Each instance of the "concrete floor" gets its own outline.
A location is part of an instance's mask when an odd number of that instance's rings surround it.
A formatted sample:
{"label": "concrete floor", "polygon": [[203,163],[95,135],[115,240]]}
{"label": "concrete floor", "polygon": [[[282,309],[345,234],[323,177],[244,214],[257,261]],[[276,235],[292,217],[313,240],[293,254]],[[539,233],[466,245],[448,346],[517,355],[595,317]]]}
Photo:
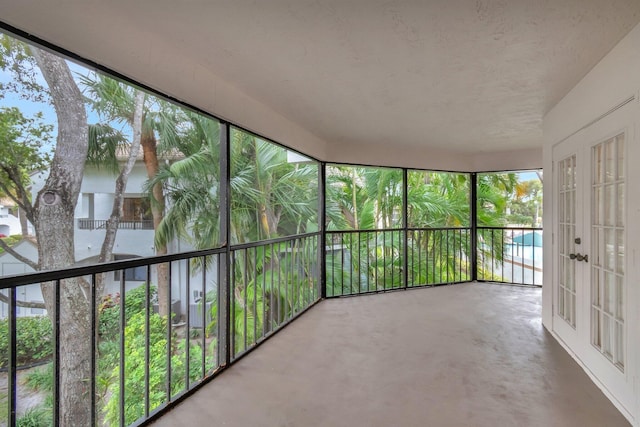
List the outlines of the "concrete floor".
{"label": "concrete floor", "polygon": [[479,283],[449,286],[323,301],[156,422],[153,426],[200,425],[233,426],[478,426],[629,426],[627,422],[580,368],[540,324],[540,289]]}

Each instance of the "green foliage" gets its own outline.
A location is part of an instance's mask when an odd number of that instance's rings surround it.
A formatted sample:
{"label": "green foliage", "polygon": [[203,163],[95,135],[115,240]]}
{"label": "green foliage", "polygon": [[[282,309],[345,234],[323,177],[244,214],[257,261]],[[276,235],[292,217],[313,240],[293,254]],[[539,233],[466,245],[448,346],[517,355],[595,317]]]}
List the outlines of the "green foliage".
{"label": "green foliage", "polygon": [[239,243],[261,240],[306,232],[307,224],[317,222],[318,165],[312,162],[303,164],[289,163],[287,159],[287,150],[272,143],[260,139],[248,133],[232,128],[231,137],[231,220],[232,243]]}
{"label": "green foliage", "polygon": [[[317,256],[317,237],[308,237],[287,242],[271,244],[258,248],[254,251],[238,251],[234,256],[232,265],[234,286],[233,299],[231,307],[231,337],[233,341],[234,355],[247,350],[268,333],[275,330],[318,299]],[[212,322],[209,326],[209,330],[213,330],[217,313],[217,305],[214,299],[211,311]]]}
{"label": "green foliage", "polygon": [[[239,251],[235,253],[232,264],[234,289],[230,313],[231,319],[231,336],[234,355],[247,350],[268,333],[277,329],[286,321],[290,319],[318,299],[317,254],[319,240],[315,237],[308,237],[288,242],[267,244],[248,251]],[[209,318],[211,319],[206,328],[207,337],[212,337],[211,352],[215,354],[218,314],[217,293],[211,290],[206,296],[206,301],[210,306]]]}
{"label": "green foliage", "polygon": [[517,177],[515,173],[486,173],[477,175],[477,211],[478,215],[477,220],[478,226],[489,226],[502,227],[507,225],[506,211],[510,195],[515,189],[517,185]]}
{"label": "green foliage", "polygon": [[[144,415],[145,376],[145,313],[136,313],[129,320],[124,334],[125,342],[125,402],[124,406],[125,414],[125,425],[129,425]],[[150,345],[149,350],[149,400],[151,410],[167,402],[167,319],[153,313],[149,318],[150,329],[149,334]],[[186,365],[185,361],[186,341],[173,335],[172,338],[170,384],[170,392],[172,396],[185,390]],[[109,389],[110,398],[104,408],[105,421],[110,425],[116,425],[119,421],[120,391],[119,377],[120,373],[120,366],[116,365],[111,372],[111,379]],[[202,348],[195,342],[190,349],[190,366],[189,377],[192,382],[202,378]]]}
{"label": "green foliage", "polygon": [[87,159],[87,163],[95,166],[99,168],[103,167],[115,174],[119,173],[120,169],[120,165],[118,161],[118,150],[126,146],[128,141],[125,135],[120,131],[115,129],[107,124],[100,123],[98,124],[90,124],[88,128],[89,140]]}
{"label": "green foliage", "polygon": [[[120,348],[119,344],[120,336],[120,295],[116,293],[104,296],[98,308],[98,331],[100,338],[98,345],[98,355],[97,360],[98,366],[96,379],[98,395],[104,398],[108,395],[108,390],[113,380],[112,373],[114,366],[118,366]],[[146,301],[146,284],[143,284],[127,292],[125,299],[125,322],[129,322],[136,315],[144,316]],[[151,302],[156,299],[156,288],[152,285],[149,289]]]}
{"label": "green foliage", "polygon": [[[103,341],[108,341],[118,339],[120,328],[120,293],[110,294],[104,296],[101,303],[98,308],[99,321],[98,330],[99,334]],[[143,284],[127,292],[125,298],[125,322],[129,321],[134,314],[144,312],[146,304],[146,284]],[[156,299],[157,291],[155,286],[150,286],[150,303]]]}
{"label": "green foliage", "polygon": [[[48,359],[53,355],[53,338],[52,325],[50,319],[45,316],[39,316],[37,317],[18,317],[16,320],[16,331],[17,337],[16,357],[18,365],[24,365]],[[9,352],[8,319],[2,319],[0,322],[0,367],[6,367],[8,363]]]}
{"label": "green foliage", "polygon": [[172,116],[183,124],[172,130],[169,123],[164,123],[163,133],[172,135],[171,141],[184,156],[168,165],[163,165],[158,173],[146,184],[148,193],[158,184],[163,186],[170,206],[156,232],[156,243],[162,245],[177,237],[189,241],[198,249],[220,246],[219,225],[220,201],[218,191],[220,187],[219,178],[219,122],[197,114],[184,111],[181,118],[177,113]]}
{"label": "green foliage", "polygon": [[5,93],[10,92],[17,94],[22,99],[37,102],[50,102],[49,93],[46,86],[42,86],[39,82],[42,81],[40,72],[31,53],[31,47],[27,44],[18,40],[13,37],[0,33],[0,70],[10,73],[11,79],[7,82],[0,83],[0,100],[4,97]]}
{"label": "green foliage", "polygon": [[[404,286],[402,233],[363,231],[374,229],[401,229],[403,211],[401,169],[348,166],[329,166],[327,170],[326,205],[329,230],[364,230],[357,234],[339,233],[329,234],[330,248],[326,256],[327,295],[341,295]],[[469,280],[470,275],[471,237],[466,229],[470,226],[470,180],[468,174],[410,170],[407,174],[407,221],[409,227],[423,230],[410,230],[407,236],[408,259],[407,286],[447,283]],[[518,173],[487,173],[477,175],[477,221],[480,226],[502,227],[511,224],[535,225],[541,216],[542,190],[539,180],[520,182]],[[485,274],[485,259],[501,260],[504,241],[483,230],[479,230],[478,237],[479,274]]]}
{"label": "green foliage", "polygon": [[43,117],[41,113],[37,113],[32,117],[25,117],[17,107],[0,107],[0,194],[11,198],[18,204],[26,204],[30,195],[28,189],[30,183],[30,173],[46,168],[50,161],[50,149],[47,145],[51,140],[52,125],[43,123]]}
{"label": "green foliage", "polygon": [[261,291],[256,285],[257,282],[252,281],[243,288],[240,283],[236,288],[235,297],[231,309],[233,320],[231,327],[233,336],[235,354],[245,350],[257,341],[259,337],[263,336],[264,308],[264,302]]}
{"label": "green foliage", "polygon": [[540,227],[542,214],[542,183],[539,178],[531,180],[518,182],[513,195],[509,199],[508,207],[511,214],[507,216],[509,224],[520,225],[526,227]]}
{"label": "green foliage", "polygon": [[470,184],[469,175],[464,173],[453,173],[418,171],[408,171],[408,223],[410,227],[468,227],[470,223]]}
{"label": "green foliage", "polygon": [[[23,237],[20,235],[12,235],[1,239],[9,246],[12,246],[21,241]],[[4,253],[4,249],[0,247],[0,254]]]}
{"label": "green foliage", "polygon": [[2,423],[6,425],[6,421],[8,418],[8,393],[5,391],[1,392],[0,393],[0,423]]}
{"label": "green foliage", "polygon": [[45,401],[40,405],[30,408],[21,416],[17,419],[17,426],[25,426],[44,427],[53,425],[52,418],[54,377],[53,363],[49,363],[43,367],[35,369],[27,374],[25,381],[25,386],[31,390],[45,394]]}
{"label": "green foliage", "polygon": [[326,206],[329,230],[367,229],[386,228],[397,228],[401,227],[402,187],[402,169],[347,166],[331,166],[327,169],[326,198]]}
{"label": "green foliage", "polygon": [[[470,227],[470,182],[468,174],[435,172],[412,170],[407,173],[407,218],[409,227],[426,228],[427,231],[408,232],[407,241],[409,263],[408,286],[462,281],[468,279],[469,240],[465,234],[456,230],[448,232],[436,228],[459,228]],[[403,203],[402,169],[394,169],[352,166],[329,166],[327,173],[327,214],[329,230],[345,230],[398,229],[402,227]],[[327,295],[338,295],[394,288],[404,286],[403,261],[403,233],[390,231],[382,232],[365,231],[355,234],[333,234],[331,250],[327,255]]]}
{"label": "green foliage", "polygon": [[408,286],[426,285],[457,282],[469,280],[471,273],[468,257],[470,247],[469,230],[437,230],[416,231],[410,235],[409,250],[409,262]]}
{"label": "green foliage", "polygon": [[403,264],[402,252],[403,248],[403,238],[401,232],[381,231],[371,232],[339,234],[333,241],[332,249],[327,255],[326,273],[327,277],[327,295],[332,296],[396,288],[403,285],[403,276],[402,272]]}
{"label": "green foliage", "polygon": [[31,390],[51,393],[53,392],[54,382],[54,377],[53,364],[49,363],[43,367],[37,368],[27,374],[26,379],[26,384]]}
{"label": "green foliage", "polygon": [[[0,193],[18,200],[28,195],[26,188],[30,184],[29,173],[46,168],[50,161],[50,150],[49,145],[52,141],[52,135],[53,125],[44,123],[42,112],[35,113],[32,117],[27,117],[16,107],[0,107]],[[48,91],[38,83],[40,73],[30,52],[30,46],[13,38],[0,33],[0,69],[10,74],[12,79],[0,84],[0,100],[8,92],[16,93],[21,98],[36,102],[45,102],[48,98]]]}
{"label": "green foliage", "polygon": [[478,226],[493,226],[518,225],[528,227],[540,226],[542,211],[542,189],[541,172],[538,172],[539,178],[520,182],[518,173],[494,173],[478,174]]}
{"label": "green foliage", "polygon": [[121,124],[127,124],[133,122],[133,117],[135,92],[135,88],[104,75],[98,74],[92,74],[85,76],[79,75],[77,77],[82,87],[84,87],[85,98],[85,102],[89,105],[96,111],[100,113],[107,122],[117,122]]}
{"label": "green foliage", "polygon": [[52,410],[44,406],[39,406],[28,409],[23,415],[17,418],[16,427],[45,427],[52,426],[53,424]]}
{"label": "green foliage", "polygon": [[[132,423],[144,414],[145,328],[145,286],[140,286],[127,293],[125,303],[125,315],[127,323],[125,330],[125,412],[126,424]],[[113,295],[104,297],[100,312],[106,317],[100,319],[102,331],[99,346],[98,369],[96,381],[98,394],[104,401],[105,419],[111,424],[117,424],[119,417],[119,305],[119,295]],[[150,403],[152,409],[166,402],[167,323],[165,318],[153,313],[149,317],[150,329]],[[186,348],[186,341],[173,333],[172,338],[173,347],[171,358],[171,392],[173,396],[185,389]],[[45,367],[34,370],[27,376],[25,384],[32,390],[46,393],[50,404],[53,385],[53,365],[48,363]],[[203,353],[200,340],[192,340],[189,351],[190,363],[189,376],[191,382],[203,379],[202,364]],[[40,407],[25,418],[25,422],[39,421],[43,415],[49,413],[49,418],[44,418],[44,424],[24,424],[28,425],[49,425],[50,413]],[[207,369],[213,370],[214,361],[208,361]],[[215,354],[215,347],[209,353]],[[108,333],[106,328],[113,328]]]}
{"label": "green foliage", "polygon": [[534,215],[530,215],[518,213],[513,213],[506,216],[507,220],[509,224],[513,224],[530,227],[535,227],[533,216]]}
{"label": "green foliage", "polygon": [[[235,243],[254,241],[317,230],[317,207],[318,167],[316,163],[297,164],[287,162],[287,150],[243,131],[231,129],[231,240]],[[215,247],[223,243],[220,234],[220,199],[218,191],[220,187],[220,172],[219,123],[203,116],[188,112],[173,115],[173,123],[181,123],[168,132],[169,124],[164,122],[164,131],[172,136],[170,143],[184,156],[169,164],[162,166],[157,175],[148,182],[147,189],[151,189],[157,184],[162,184],[170,207],[156,232],[156,243],[163,244],[175,238],[186,239],[198,249]]]}

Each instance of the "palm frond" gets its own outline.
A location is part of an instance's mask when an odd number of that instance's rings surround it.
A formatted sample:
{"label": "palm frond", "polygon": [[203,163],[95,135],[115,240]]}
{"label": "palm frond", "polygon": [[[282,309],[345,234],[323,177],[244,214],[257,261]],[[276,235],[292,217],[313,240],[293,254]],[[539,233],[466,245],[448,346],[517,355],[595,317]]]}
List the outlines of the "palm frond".
{"label": "palm frond", "polygon": [[127,143],[127,138],[119,131],[106,124],[99,123],[89,125],[89,142],[87,162],[98,167],[103,167],[112,172],[116,173],[120,170],[117,157],[120,150],[126,149]]}

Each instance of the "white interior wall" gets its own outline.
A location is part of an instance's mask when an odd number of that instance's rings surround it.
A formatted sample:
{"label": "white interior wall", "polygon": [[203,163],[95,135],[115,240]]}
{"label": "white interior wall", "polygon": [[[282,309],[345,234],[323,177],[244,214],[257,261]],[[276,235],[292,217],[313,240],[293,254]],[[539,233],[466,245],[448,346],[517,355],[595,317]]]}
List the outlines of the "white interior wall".
{"label": "white interior wall", "polygon": [[[614,108],[634,96],[634,112],[631,116],[632,135],[637,135],[640,125],[640,25],[638,25],[575,86],[545,117],[543,123],[544,138],[543,161],[545,170],[552,171],[552,154],[554,145],[560,142],[601,118]],[[627,375],[631,376],[630,381],[635,384],[636,403],[635,408],[628,408],[636,426],[640,426],[640,391],[638,385],[640,339],[639,292],[636,288],[640,275],[640,226],[636,220],[640,215],[640,193],[636,187],[640,179],[640,170],[634,164],[640,156],[639,140],[637,136],[627,143],[627,176],[626,215],[627,239],[625,249],[627,264],[627,293],[626,298],[629,317],[625,321],[628,326],[627,333],[628,354],[632,355]],[[552,239],[544,239],[543,323],[548,330],[553,330],[553,294],[554,264]],[[550,173],[544,183],[544,224],[551,226],[554,207],[553,202],[554,188]],[[594,378],[606,394],[610,396],[598,378]],[[586,371],[591,375],[589,366],[583,365]],[[577,286],[590,286],[587,282]],[[569,349],[575,357],[580,358]]]}
{"label": "white interior wall", "polygon": [[[638,25],[574,87],[545,117],[543,123],[544,138],[543,163],[545,170],[552,170],[552,149],[554,145],[600,117],[614,107],[635,94],[637,103],[640,90],[640,25]],[[552,268],[545,268],[545,286],[543,290],[543,321],[548,328],[551,324],[551,297],[550,288],[552,281]],[[552,224],[552,196],[554,192],[551,179],[544,181],[544,224]],[[552,266],[551,240],[545,239],[545,266]]]}

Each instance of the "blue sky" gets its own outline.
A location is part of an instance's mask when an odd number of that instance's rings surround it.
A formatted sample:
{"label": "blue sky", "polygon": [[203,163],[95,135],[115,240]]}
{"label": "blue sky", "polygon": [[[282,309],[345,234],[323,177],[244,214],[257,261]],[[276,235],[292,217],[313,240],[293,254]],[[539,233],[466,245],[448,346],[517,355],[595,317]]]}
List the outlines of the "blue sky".
{"label": "blue sky", "polygon": [[537,180],[539,179],[537,173],[533,171],[528,171],[524,172],[517,173],[518,177],[518,181],[522,182],[525,181],[533,180]]}
{"label": "blue sky", "polygon": [[[18,107],[25,116],[31,117],[38,112],[42,112],[47,123],[56,125],[56,117],[52,106],[43,103],[39,103],[27,100],[21,99],[18,94],[11,92],[6,92],[3,98],[0,98],[0,107]],[[10,72],[0,70],[0,82],[5,83],[10,82],[13,77]],[[40,75],[40,77],[37,82],[46,86],[46,84]]]}
{"label": "blue sky", "polygon": [[[52,125],[53,129],[52,133],[53,137],[52,141],[55,143],[55,137],[57,133],[57,119],[55,111],[52,105],[44,102],[35,102],[30,100],[22,99],[18,94],[11,92],[6,92],[0,100],[0,107],[18,107],[25,117],[32,117],[39,112],[43,114],[43,119],[44,123]],[[87,76],[93,72],[91,70],[73,62],[67,61],[70,69],[74,76],[79,75]],[[94,110],[87,108],[88,123],[96,123],[100,121],[98,114]],[[0,69],[0,82],[5,83],[10,82],[13,78],[11,73]],[[41,85],[45,87],[47,86],[46,82],[38,70],[36,80]]]}

